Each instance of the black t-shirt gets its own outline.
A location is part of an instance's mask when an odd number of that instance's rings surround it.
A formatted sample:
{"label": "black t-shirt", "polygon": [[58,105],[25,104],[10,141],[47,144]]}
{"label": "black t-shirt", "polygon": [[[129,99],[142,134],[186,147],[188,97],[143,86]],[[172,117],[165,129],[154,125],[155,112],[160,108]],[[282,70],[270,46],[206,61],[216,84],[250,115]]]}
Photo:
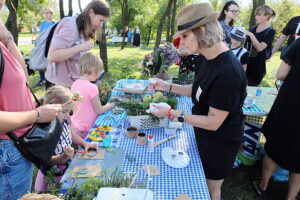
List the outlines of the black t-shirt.
{"label": "black t-shirt", "polygon": [[259,42],[263,42],[267,44],[267,48],[261,52],[257,52],[251,41],[250,36],[249,38],[248,36],[246,41],[245,46],[249,52],[249,58],[246,72],[248,80],[248,84],[251,86],[257,86],[262,80],[266,72],[266,57],[265,53],[266,49],[271,47],[275,36],[276,31],[272,28],[270,27],[261,32],[257,33],[256,30],[257,30],[257,26],[254,27],[251,27],[250,30],[252,32]]}
{"label": "black t-shirt", "polygon": [[[287,36],[289,36],[287,44],[288,47],[295,39],[294,35],[298,25],[300,21],[300,16],[298,16],[293,18],[292,18],[285,27],[282,31],[282,35],[283,34]],[[300,29],[297,34],[300,35]]]}
{"label": "black t-shirt", "polygon": [[196,115],[207,115],[210,107],[212,107],[221,110],[228,111],[229,113],[225,120],[217,131],[211,131],[200,128],[194,127],[195,134],[203,134],[221,139],[232,140],[241,140],[243,129],[243,119],[242,108],[243,102],[246,96],[246,87],[247,83],[244,71],[239,61],[231,51],[227,51],[210,60],[204,60],[200,67],[194,82],[192,92],[192,100],[194,104],[191,112]]}

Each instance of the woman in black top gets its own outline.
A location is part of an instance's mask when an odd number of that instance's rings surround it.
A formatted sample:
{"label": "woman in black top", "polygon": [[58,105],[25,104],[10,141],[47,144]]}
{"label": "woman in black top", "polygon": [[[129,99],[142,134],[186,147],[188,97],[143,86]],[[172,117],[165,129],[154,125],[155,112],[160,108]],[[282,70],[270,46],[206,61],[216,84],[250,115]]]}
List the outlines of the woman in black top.
{"label": "woman in black top", "polygon": [[197,144],[203,166],[210,195],[212,200],[219,200],[221,196],[221,186],[223,181],[228,175],[233,165],[241,141],[243,130],[243,120],[242,107],[244,99],[246,95],[246,78],[242,66],[235,56],[222,41],[223,37],[222,29],[217,20],[218,14],[214,12],[209,2],[202,2],[204,3],[193,4],[186,7],[181,10],[178,15],[178,31],[175,35],[181,35],[181,44],[190,50],[191,53],[201,53],[205,58],[198,67],[197,75],[193,84],[184,86],[165,82],[156,78],[156,84],[149,85],[157,90],[170,91],[179,94],[192,97],[194,105],[192,109],[192,115],[176,110],[170,109],[164,106],[155,106],[158,110],[151,113],[157,116],[162,117],[176,118],[181,122],[191,124],[194,128]]}
{"label": "woman in black top", "polygon": [[255,19],[258,26],[251,27],[247,34],[248,37],[246,41],[246,46],[249,53],[249,58],[246,72],[249,86],[258,86],[261,82],[266,73],[266,60],[269,59],[266,54],[271,53],[272,49],[272,43],[274,39],[275,33],[276,33],[274,29],[268,25],[268,21],[273,17],[275,17],[276,13],[273,9],[266,5],[257,8],[255,12]]}
{"label": "woman in black top", "polygon": [[299,122],[300,102],[300,77],[299,79],[300,71],[300,39],[296,39],[286,51],[286,53],[276,75],[278,80],[284,80],[277,97],[265,122],[261,130],[266,137],[265,149],[266,153],[263,161],[262,180],[260,181],[254,181],[254,185],[259,194],[263,194],[273,173],[279,166],[290,171],[289,186],[287,197],[288,200],[292,199],[294,200],[300,188],[300,129]]}

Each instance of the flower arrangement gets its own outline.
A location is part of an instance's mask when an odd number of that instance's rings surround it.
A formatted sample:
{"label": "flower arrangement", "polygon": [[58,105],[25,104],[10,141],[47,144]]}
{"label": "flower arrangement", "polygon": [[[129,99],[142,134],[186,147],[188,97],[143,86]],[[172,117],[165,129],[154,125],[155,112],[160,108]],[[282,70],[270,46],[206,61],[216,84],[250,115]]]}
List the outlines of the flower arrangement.
{"label": "flower arrangement", "polygon": [[142,62],[142,65],[144,69],[144,71],[148,76],[153,77],[167,71],[168,67],[175,63],[177,63],[179,59],[178,53],[175,47],[170,43],[166,43],[165,45],[157,48],[155,48],[154,52],[147,54],[145,54],[144,59]]}

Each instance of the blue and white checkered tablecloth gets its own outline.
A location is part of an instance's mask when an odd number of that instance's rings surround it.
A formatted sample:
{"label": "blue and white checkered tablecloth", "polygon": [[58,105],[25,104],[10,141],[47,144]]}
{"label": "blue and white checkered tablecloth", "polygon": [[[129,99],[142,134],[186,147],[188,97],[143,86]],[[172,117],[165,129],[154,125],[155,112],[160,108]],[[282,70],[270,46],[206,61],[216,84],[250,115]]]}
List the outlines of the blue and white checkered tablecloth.
{"label": "blue and white checkered tablecloth", "polygon": [[[122,130],[118,139],[118,147],[125,150],[125,158],[122,167],[123,171],[135,172],[140,167],[146,164],[156,165],[159,167],[160,175],[158,176],[153,176],[150,183],[150,188],[154,193],[154,200],[173,200],[182,193],[186,194],[194,200],[198,199],[201,200],[209,200],[210,198],[205,179],[205,177],[194,134],[193,127],[185,123],[182,130],[177,130],[177,137],[154,148],[154,152],[147,152],[147,145],[142,146],[136,145],[136,139],[126,137],[124,132],[125,128],[130,126],[129,121],[126,119],[125,114],[120,114],[116,116],[111,112],[109,112],[99,116],[96,122],[97,125],[107,125],[118,126],[122,124]],[[190,157],[190,162],[188,166],[184,168],[173,168],[167,165],[162,159],[161,152],[164,147],[171,147],[174,149],[181,149],[187,152]],[[164,128],[158,128],[156,129],[142,129],[141,132],[145,132],[147,134],[153,134],[156,141],[169,137],[164,132]],[[184,97],[180,97],[178,100],[178,109],[186,110],[189,114],[192,103],[190,98]],[[141,82],[147,85],[147,81],[141,80],[127,80],[124,79],[117,82],[115,88],[122,88],[122,84],[127,83],[134,83]],[[117,95],[124,94],[122,91],[113,90],[112,97]],[[112,117],[114,120],[107,120],[107,116]]]}

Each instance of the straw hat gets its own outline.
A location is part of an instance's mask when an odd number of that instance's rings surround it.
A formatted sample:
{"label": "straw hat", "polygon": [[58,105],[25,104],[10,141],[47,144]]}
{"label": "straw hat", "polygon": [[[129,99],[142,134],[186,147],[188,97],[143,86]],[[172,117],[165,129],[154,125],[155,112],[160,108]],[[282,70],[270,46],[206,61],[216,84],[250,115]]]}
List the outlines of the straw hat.
{"label": "straw hat", "polygon": [[192,4],[187,6],[180,10],[177,16],[178,26],[178,32],[173,36],[176,37],[189,30],[191,30],[206,24],[213,21],[217,19],[219,15],[219,13],[214,11],[210,3],[208,2],[201,2],[203,3]]}

